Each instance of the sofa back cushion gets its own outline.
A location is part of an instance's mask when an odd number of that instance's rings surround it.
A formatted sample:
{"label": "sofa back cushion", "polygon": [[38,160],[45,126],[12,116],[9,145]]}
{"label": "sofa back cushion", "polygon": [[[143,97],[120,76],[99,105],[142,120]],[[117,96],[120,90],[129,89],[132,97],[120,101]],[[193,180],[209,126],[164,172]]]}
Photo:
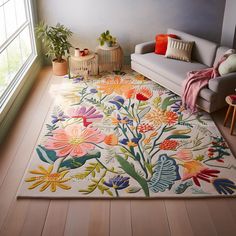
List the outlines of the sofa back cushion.
{"label": "sofa back cushion", "polygon": [[214,66],[213,65],[216,53],[216,50],[218,46],[216,43],[197,37],[183,32],[172,29],[168,29],[168,34],[174,34],[178,36],[183,40],[190,41],[194,41],[195,43],[193,47],[192,55],[192,59],[196,61],[206,65],[210,67]]}

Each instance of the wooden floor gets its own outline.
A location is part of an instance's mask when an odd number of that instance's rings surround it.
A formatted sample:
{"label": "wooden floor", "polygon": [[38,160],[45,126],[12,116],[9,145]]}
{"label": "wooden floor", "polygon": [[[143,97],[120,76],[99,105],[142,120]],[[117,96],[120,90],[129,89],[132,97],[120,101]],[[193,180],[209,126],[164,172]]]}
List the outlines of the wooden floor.
{"label": "wooden floor", "polygon": [[[50,94],[50,89],[53,84],[60,83],[61,78],[52,76],[49,69],[44,69],[40,74],[34,86],[5,141],[1,146],[0,165],[0,236],[7,236],[21,235],[34,236],[40,235],[57,236],[64,235],[119,236],[126,236],[133,235],[137,236],[168,235],[184,236],[199,235],[204,235],[208,236],[215,235],[230,236],[236,235],[236,199],[164,200],[46,200],[26,199],[16,200],[16,193],[28,163],[49,108],[53,99]],[[224,110],[214,114],[214,118],[234,152],[236,155],[236,136],[229,136],[229,127],[225,128],[221,126],[225,112]]]}

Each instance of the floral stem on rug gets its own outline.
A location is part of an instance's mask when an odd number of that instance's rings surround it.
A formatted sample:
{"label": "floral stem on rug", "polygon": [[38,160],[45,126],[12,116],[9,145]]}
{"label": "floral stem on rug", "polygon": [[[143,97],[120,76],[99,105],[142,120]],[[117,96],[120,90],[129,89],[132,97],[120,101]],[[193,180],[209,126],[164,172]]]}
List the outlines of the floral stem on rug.
{"label": "floral stem on rug", "polygon": [[108,169],[100,160],[96,158],[97,162],[106,170],[107,170],[107,172],[115,173],[116,174],[120,174],[118,172],[111,169]]}
{"label": "floral stem on rug", "polygon": [[54,162],[53,167],[52,173],[55,173],[60,172],[60,168],[61,164],[65,159],[67,157],[62,157],[64,158],[59,158]]}
{"label": "floral stem on rug", "polygon": [[119,194],[117,189],[115,189],[116,196],[119,197]]}
{"label": "floral stem on rug", "polygon": [[99,103],[101,104],[102,102],[108,95],[106,95],[100,99]]}
{"label": "floral stem on rug", "polygon": [[119,163],[124,171],[138,182],[142,188],[146,197],[148,197],[150,196],[147,181],[136,172],[134,167],[126,160],[120,156],[116,156],[117,159]]}
{"label": "floral stem on rug", "polygon": [[150,155],[151,153],[155,148],[157,146],[157,142],[160,138],[164,132],[166,128],[166,125],[165,125],[159,135],[155,140],[153,144],[152,148],[149,153]]}

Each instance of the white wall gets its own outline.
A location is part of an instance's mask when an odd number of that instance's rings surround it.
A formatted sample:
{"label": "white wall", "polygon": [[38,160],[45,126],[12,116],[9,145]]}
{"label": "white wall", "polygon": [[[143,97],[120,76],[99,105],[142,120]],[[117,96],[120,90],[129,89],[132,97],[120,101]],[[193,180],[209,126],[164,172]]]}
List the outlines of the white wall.
{"label": "white wall", "polygon": [[225,45],[229,47],[232,47],[233,45],[234,36],[236,23],[236,0],[226,0],[226,5],[225,10],[223,27],[222,32],[222,37],[221,41],[223,45]]}
{"label": "white wall", "polygon": [[75,33],[72,41],[74,46],[83,48],[86,47],[94,49],[98,43],[96,40],[100,33],[108,29],[117,37],[127,56],[134,50],[135,44],[146,41],[154,40],[156,33],[165,32],[167,28],[171,27],[201,36],[220,43],[221,37],[222,27],[225,3],[225,0],[135,0],[38,0],[39,17],[47,23],[52,25],[59,22],[70,28]]}

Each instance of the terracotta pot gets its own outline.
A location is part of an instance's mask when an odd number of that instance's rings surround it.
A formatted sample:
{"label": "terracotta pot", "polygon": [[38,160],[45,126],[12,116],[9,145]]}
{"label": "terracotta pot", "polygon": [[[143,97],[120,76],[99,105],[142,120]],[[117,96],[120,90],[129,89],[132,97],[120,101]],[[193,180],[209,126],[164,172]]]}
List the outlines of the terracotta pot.
{"label": "terracotta pot", "polygon": [[52,62],[53,70],[53,74],[59,76],[63,76],[67,74],[68,72],[68,68],[67,61],[63,59],[61,62],[58,62],[55,58]]}

